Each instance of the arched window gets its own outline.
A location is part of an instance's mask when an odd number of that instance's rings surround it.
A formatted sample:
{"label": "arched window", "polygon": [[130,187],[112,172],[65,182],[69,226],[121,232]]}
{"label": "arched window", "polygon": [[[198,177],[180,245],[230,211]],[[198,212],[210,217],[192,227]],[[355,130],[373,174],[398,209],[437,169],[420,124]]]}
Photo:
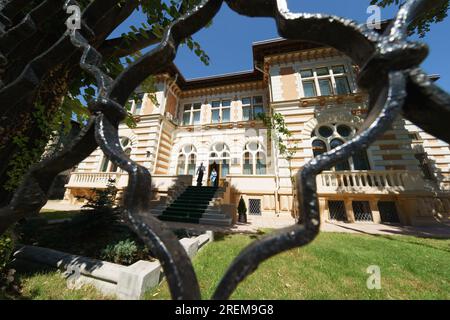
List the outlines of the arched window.
{"label": "arched window", "polygon": [[266,154],[262,145],[258,142],[250,142],[247,143],[243,152],[243,174],[254,175],[263,175],[267,173]]}
{"label": "arched window", "polygon": [[216,170],[219,170],[219,176],[222,178],[226,177],[229,173],[230,169],[230,162],[231,156],[230,149],[227,144],[221,142],[215,144],[211,146],[210,150],[209,159],[210,165],[216,164]]}
{"label": "arched window", "polygon": [[[356,128],[346,124],[336,123],[329,124],[322,124],[315,128],[311,134],[312,140],[312,146],[314,157],[333,149],[337,148],[353,137],[356,132]],[[337,171],[350,170],[370,170],[369,161],[365,150],[360,150],[352,157],[337,164],[334,169]]]}
{"label": "arched window", "polygon": [[184,145],[180,150],[177,161],[177,174],[180,175],[195,175],[196,161],[197,154],[196,149],[193,145]]}
{"label": "arched window", "polygon": [[[116,172],[121,171],[119,167],[108,159],[104,154],[103,159],[100,168],[101,172]],[[125,154],[129,157],[130,157],[132,149],[132,144],[130,139],[126,137],[119,137],[121,147],[124,151]]]}

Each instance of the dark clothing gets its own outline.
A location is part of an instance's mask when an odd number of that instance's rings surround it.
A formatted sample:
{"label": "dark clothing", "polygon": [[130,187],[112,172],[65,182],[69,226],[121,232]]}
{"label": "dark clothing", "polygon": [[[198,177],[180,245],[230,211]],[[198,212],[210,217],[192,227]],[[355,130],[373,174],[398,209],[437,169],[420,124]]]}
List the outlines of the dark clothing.
{"label": "dark clothing", "polygon": [[197,181],[197,186],[202,186],[203,174],[204,176],[205,167],[201,165],[198,169],[197,172],[198,176]]}

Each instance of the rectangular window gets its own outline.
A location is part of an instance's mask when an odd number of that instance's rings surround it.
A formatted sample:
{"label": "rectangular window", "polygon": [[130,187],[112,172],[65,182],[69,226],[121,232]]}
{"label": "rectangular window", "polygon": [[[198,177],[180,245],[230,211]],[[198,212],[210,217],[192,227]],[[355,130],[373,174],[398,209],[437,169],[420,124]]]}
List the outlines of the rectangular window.
{"label": "rectangular window", "polygon": [[201,115],[200,111],[196,111],[198,112],[193,112],[193,124],[196,125],[200,124],[201,116]]}
{"label": "rectangular window", "polygon": [[338,65],[340,66],[336,66],[332,67],[333,72],[335,75],[338,74],[344,74],[345,72],[345,67],[342,65]]}
{"label": "rectangular window", "polygon": [[308,69],[304,70],[301,70],[300,73],[302,78],[306,78],[313,77],[313,73],[312,69]]}
{"label": "rectangular window", "polygon": [[368,201],[353,201],[352,204],[355,220],[356,221],[373,221],[372,210],[371,212],[370,206]]}
{"label": "rectangular window", "polygon": [[252,215],[261,215],[261,200],[259,199],[249,199],[249,214]]}
{"label": "rectangular window", "polygon": [[328,68],[324,67],[325,68],[317,68],[316,70],[317,76],[324,76],[329,75],[329,71]]}
{"label": "rectangular window", "polygon": [[300,71],[300,75],[302,80],[304,95],[307,98],[319,96],[342,95],[346,95],[351,93],[350,87],[344,65],[336,65],[338,66],[326,67],[321,67],[313,69],[305,69]]}
{"label": "rectangular window", "polygon": [[251,114],[251,107],[252,109],[251,102],[251,98],[243,98],[242,100],[243,118],[244,121],[251,120],[252,115]]}
{"label": "rectangular window", "polygon": [[263,97],[261,96],[253,96],[255,97],[250,97],[242,98],[243,121],[252,120],[257,120],[258,118],[258,114],[264,114]]}
{"label": "rectangular window", "polygon": [[190,125],[190,115],[191,117],[190,113],[184,113],[183,116],[183,125]]}
{"label": "rectangular window", "polygon": [[231,120],[231,100],[223,100],[221,101],[213,101],[211,104],[211,113],[212,111],[211,122],[214,123],[221,123],[230,122]]}
{"label": "rectangular window", "polygon": [[341,95],[345,95],[350,93],[350,90],[348,81],[347,77],[337,77],[335,78],[336,86],[336,94]]}
{"label": "rectangular window", "polygon": [[315,83],[312,81],[304,81],[303,84],[303,86],[305,97],[313,97],[317,96],[315,87]]}
{"label": "rectangular window", "polygon": [[197,125],[201,123],[201,103],[196,103],[192,104],[188,104],[184,105],[183,118],[183,125]]}
{"label": "rectangular window", "polygon": [[320,81],[319,79],[319,84],[322,97],[323,96],[327,96],[332,95],[331,84],[330,80],[328,79],[321,79]]}

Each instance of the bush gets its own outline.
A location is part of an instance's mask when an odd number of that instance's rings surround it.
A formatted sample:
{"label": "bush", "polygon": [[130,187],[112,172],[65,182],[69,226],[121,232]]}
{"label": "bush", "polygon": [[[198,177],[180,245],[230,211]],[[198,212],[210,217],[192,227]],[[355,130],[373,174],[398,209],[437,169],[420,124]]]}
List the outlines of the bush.
{"label": "bush", "polygon": [[12,237],[7,233],[4,234],[4,235],[0,237],[0,273],[3,273],[7,266],[10,260],[14,247],[14,243]]}
{"label": "bush", "polygon": [[19,289],[14,284],[14,280],[15,269],[9,269],[8,265],[11,259],[14,248],[14,242],[12,236],[8,233],[3,234],[5,235],[0,236],[0,296],[2,297],[8,293],[14,293]]}
{"label": "bush", "polygon": [[115,185],[115,179],[109,179],[105,189],[93,189],[94,194],[93,197],[77,197],[87,200],[87,203],[82,208],[90,208],[96,211],[103,212],[110,212],[114,208],[116,196],[118,191]]}
{"label": "bush", "polygon": [[239,202],[237,210],[239,215],[238,220],[239,222],[243,223],[247,223],[247,214],[246,216],[247,210],[246,205],[244,199],[241,197]]}
{"label": "bush", "polygon": [[102,259],[116,263],[125,265],[129,265],[141,260],[149,258],[149,253],[148,249],[138,246],[135,241],[129,239],[121,241],[113,245],[108,246],[103,250],[101,255]]}

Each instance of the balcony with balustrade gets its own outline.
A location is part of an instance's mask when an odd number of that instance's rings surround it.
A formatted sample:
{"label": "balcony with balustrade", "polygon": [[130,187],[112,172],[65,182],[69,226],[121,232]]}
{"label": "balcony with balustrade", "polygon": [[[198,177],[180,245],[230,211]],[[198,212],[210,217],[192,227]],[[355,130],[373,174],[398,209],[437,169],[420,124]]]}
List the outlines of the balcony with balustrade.
{"label": "balcony with balustrade", "polygon": [[[424,189],[427,185],[420,172],[398,170],[376,171],[372,170],[368,171],[326,171],[316,177],[318,194],[336,194],[349,193],[372,194],[394,194],[406,192],[412,192]],[[430,184],[428,187],[433,188]]]}

